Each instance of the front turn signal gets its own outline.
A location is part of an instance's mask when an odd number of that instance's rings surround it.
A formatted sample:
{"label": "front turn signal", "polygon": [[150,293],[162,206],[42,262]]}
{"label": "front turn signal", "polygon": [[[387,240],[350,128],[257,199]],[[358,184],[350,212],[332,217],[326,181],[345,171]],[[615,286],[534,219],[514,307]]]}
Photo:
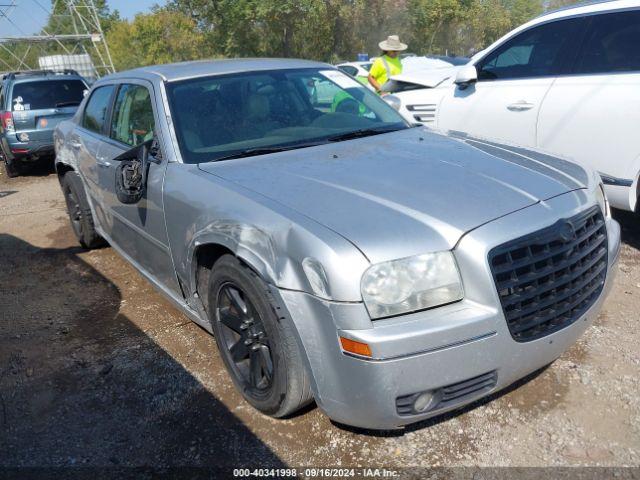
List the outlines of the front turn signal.
{"label": "front turn signal", "polygon": [[352,340],[344,337],[340,337],[340,341],[342,348],[345,352],[351,353],[362,356],[372,357],[371,350],[368,344]]}

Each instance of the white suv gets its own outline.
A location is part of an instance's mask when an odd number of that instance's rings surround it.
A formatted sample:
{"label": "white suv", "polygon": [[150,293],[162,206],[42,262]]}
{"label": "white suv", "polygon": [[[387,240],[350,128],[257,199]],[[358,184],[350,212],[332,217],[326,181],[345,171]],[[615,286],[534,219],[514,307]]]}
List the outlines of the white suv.
{"label": "white suv", "polygon": [[436,88],[410,90],[395,94],[391,102],[410,121],[424,124],[443,131],[454,131],[546,151],[592,167],[601,173],[611,205],[626,210],[635,210],[639,195],[638,178],[640,170],[640,0],[618,0],[565,9],[541,16],[512,31],[472,58],[470,63]]}

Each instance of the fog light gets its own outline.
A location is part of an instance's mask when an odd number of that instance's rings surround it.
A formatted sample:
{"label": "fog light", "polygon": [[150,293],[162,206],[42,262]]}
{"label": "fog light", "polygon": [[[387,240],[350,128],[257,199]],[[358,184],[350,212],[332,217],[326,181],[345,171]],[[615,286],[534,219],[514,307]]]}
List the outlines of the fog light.
{"label": "fog light", "polygon": [[29,140],[29,135],[26,133],[20,133],[18,136],[19,141],[24,142],[28,142]]}
{"label": "fog light", "polygon": [[415,412],[420,413],[428,410],[431,406],[434,400],[434,396],[432,392],[424,392],[417,397],[414,403],[413,407]]}

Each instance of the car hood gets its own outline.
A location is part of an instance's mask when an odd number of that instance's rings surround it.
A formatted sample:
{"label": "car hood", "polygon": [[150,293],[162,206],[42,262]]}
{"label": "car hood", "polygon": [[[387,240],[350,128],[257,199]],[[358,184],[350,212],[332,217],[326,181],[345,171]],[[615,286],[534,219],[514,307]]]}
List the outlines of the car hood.
{"label": "car hood", "polygon": [[435,88],[446,80],[450,78],[454,77],[459,67],[451,67],[449,68],[443,68],[424,70],[416,70],[392,76],[390,80],[406,83],[410,83],[422,86],[428,88]]}
{"label": "car hood", "polygon": [[470,139],[455,139],[419,128],[405,130],[354,140],[241,159],[201,164],[201,169],[267,197],[310,218],[343,236],[352,243],[373,263],[427,252],[452,249],[466,232],[502,216],[566,192],[585,187],[589,182],[585,171],[571,163],[542,155],[535,159],[530,152]]}

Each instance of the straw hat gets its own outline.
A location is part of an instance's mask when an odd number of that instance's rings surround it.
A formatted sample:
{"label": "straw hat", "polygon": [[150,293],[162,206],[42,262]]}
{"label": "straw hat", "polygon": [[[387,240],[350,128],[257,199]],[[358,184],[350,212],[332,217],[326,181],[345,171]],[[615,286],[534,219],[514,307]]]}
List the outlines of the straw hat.
{"label": "straw hat", "polygon": [[395,35],[390,35],[387,39],[379,43],[380,49],[384,51],[402,51],[407,49],[407,45],[399,41],[399,36]]}

